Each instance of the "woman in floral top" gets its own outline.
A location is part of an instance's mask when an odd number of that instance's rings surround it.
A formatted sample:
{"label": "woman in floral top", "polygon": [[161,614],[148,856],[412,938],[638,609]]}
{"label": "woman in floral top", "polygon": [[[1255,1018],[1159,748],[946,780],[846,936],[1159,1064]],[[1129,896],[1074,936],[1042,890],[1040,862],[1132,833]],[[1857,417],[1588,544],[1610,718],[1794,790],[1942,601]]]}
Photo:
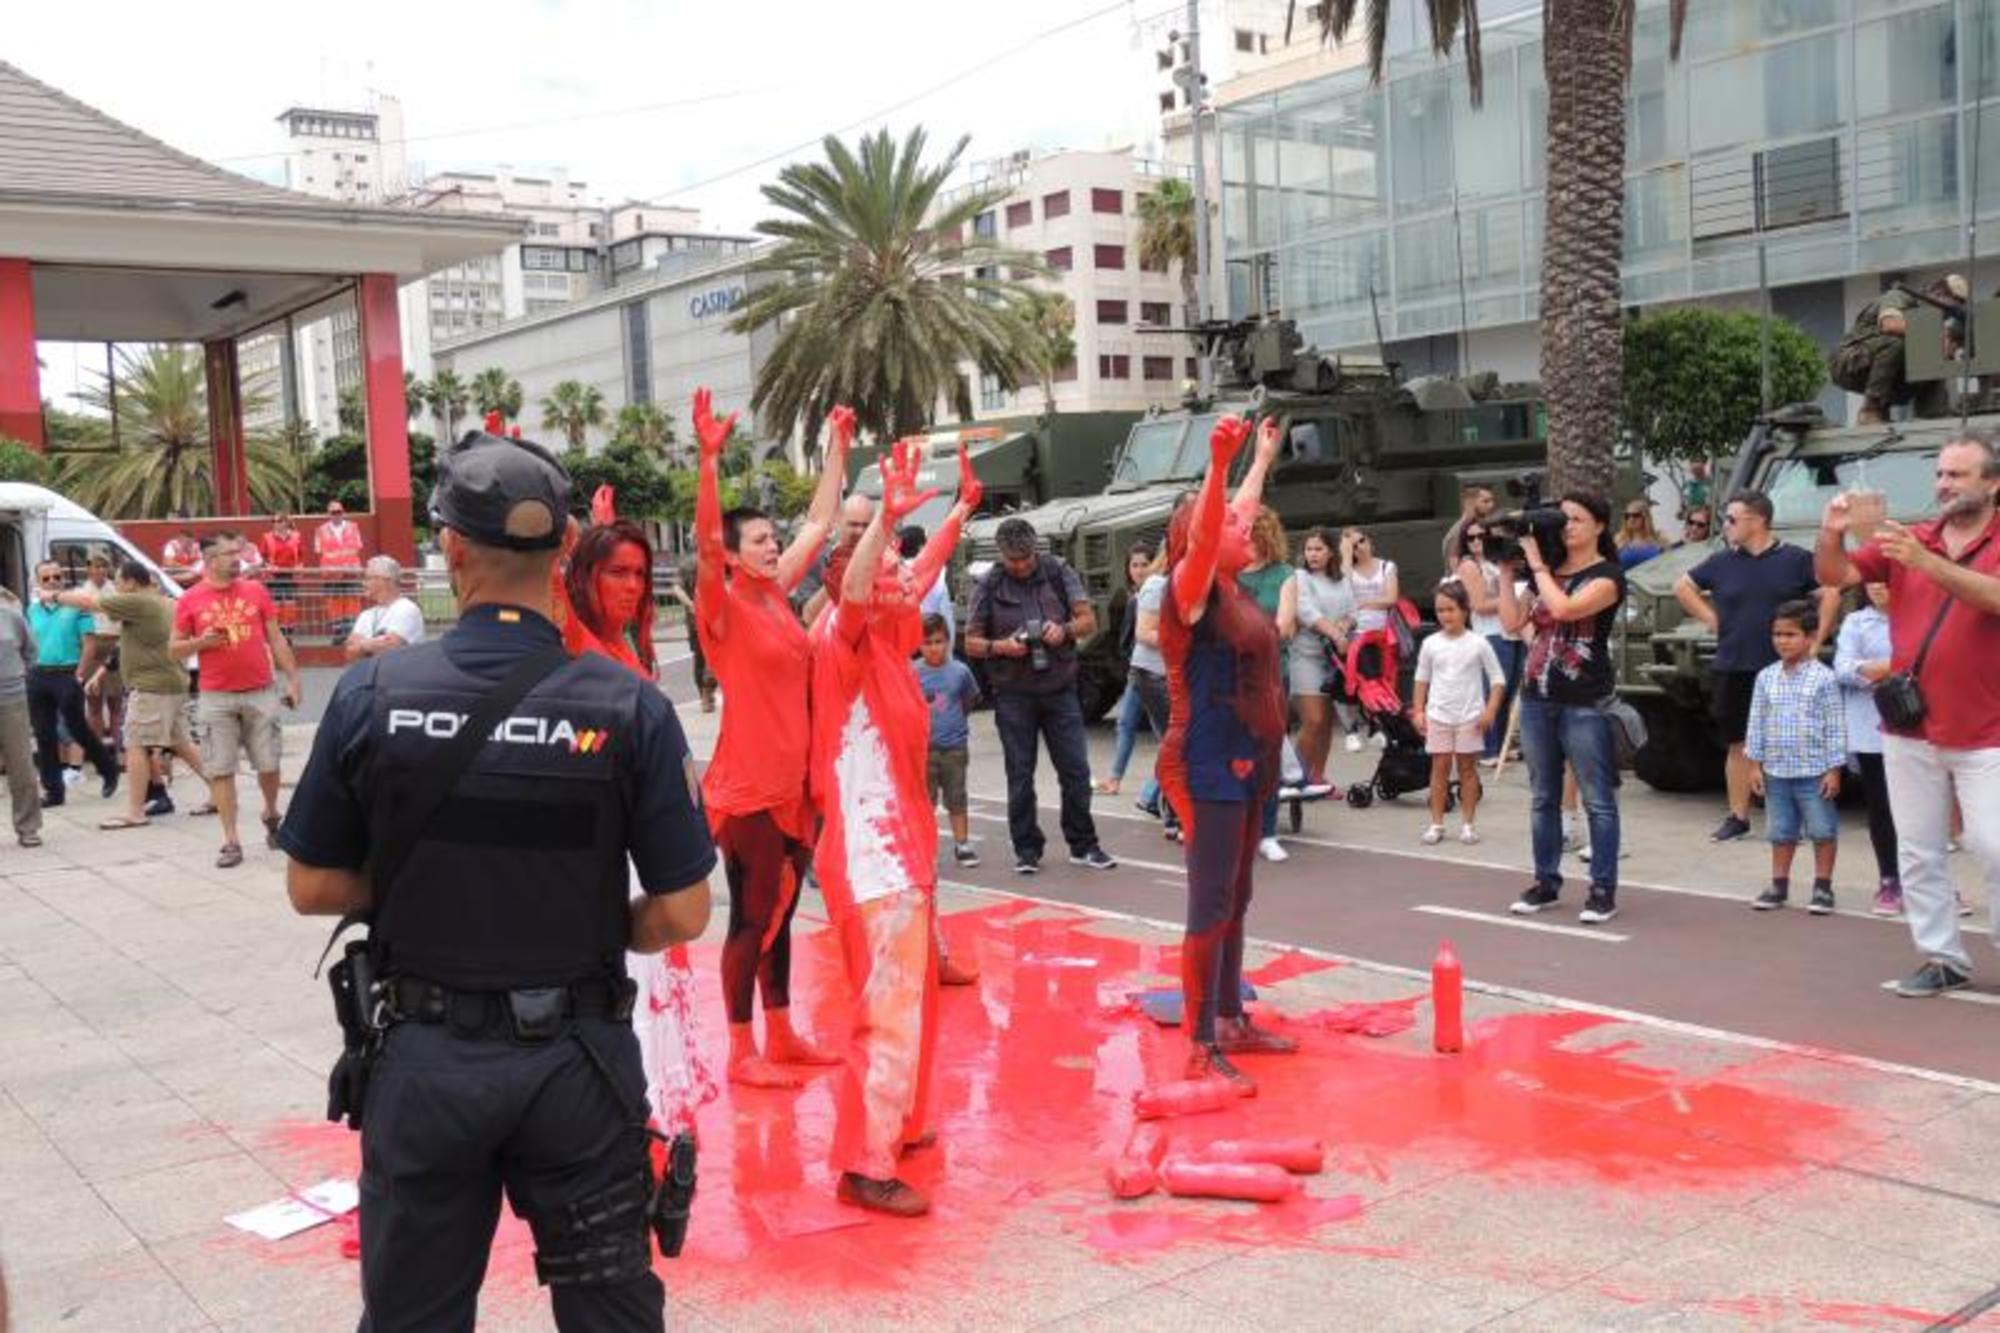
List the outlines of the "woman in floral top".
{"label": "woman in floral top", "polygon": [[1531,836],[1536,880],[1510,909],[1518,914],[1533,914],[1556,905],[1561,885],[1562,835],[1560,805],[1565,765],[1575,770],[1590,832],[1592,884],[1579,920],[1589,925],[1615,917],[1619,831],[1612,719],[1600,709],[1615,694],[1609,641],[1625,592],[1625,579],[1610,532],[1610,507],[1601,495],[1572,491],[1562,498],[1564,549],[1544,555],[1531,536],[1522,538],[1523,576],[1531,583],[1528,597],[1517,597],[1513,572],[1499,580],[1501,621],[1513,633],[1532,623],[1535,632],[1520,688],[1521,740],[1531,784]]}

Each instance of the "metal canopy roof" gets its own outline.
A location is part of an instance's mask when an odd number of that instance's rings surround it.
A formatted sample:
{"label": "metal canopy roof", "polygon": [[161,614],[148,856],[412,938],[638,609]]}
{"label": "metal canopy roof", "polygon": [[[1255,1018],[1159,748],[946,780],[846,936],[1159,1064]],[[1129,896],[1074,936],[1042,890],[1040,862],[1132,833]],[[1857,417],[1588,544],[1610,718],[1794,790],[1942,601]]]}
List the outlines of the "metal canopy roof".
{"label": "metal canopy roof", "polygon": [[390,273],[406,281],[497,250],[521,238],[525,224],[519,217],[351,206],[254,181],[177,150],[0,61],[0,254],[34,263],[39,335],[50,339],[201,339],[241,333],[336,293],[360,273]]}

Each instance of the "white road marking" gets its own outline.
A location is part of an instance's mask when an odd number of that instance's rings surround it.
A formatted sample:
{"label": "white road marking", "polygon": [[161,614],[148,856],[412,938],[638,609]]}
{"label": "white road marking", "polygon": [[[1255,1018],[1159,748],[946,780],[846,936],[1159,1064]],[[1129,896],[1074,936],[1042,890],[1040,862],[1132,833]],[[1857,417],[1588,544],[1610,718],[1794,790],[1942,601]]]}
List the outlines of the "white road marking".
{"label": "white road marking", "polygon": [[[1826,1062],[1830,1065],[1916,1079],[1984,1095],[2000,1095],[1999,1082],[1698,1024],[1639,1011],[1574,999],[1532,989],[1482,982],[1469,978],[1463,983],[1468,990],[1544,1007],[1559,1008],[1719,1043]],[[1185,923],[963,882],[940,880],[940,885],[1035,903],[1102,919],[1132,921],[1170,932],[1184,932]],[[1429,972],[1287,942],[1252,938],[1245,940],[1252,947],[1289,952],[1377,974],[1430,984]]]}
{"label": "white road marking", "polygon": [[1509,915],[1499,915],[1437,905],[1423,904],[1411,906],[1411,911],[1473,921],[1485,924],[1564,935],[1610,943],[1622,943],[1630,940],[1628,935],[1581,926],[1566,926]]}
{"label": "white road marking", "polygon": [[[1185,868],[1167,863],[1161,863],[1118,855],[1116,857],[1119,867],[1134,867],[1176,875],[1185,876]],[[1003,824],[1007,822],[1005,816],[975,811],[970,813],[971,819]]]}
{"label": "white road marking", "polygon": [[684,652],[676,655],[658,658],[658,664],[663,667],[673,665],[693,659],[693,652]]}
{"label": "white road marking", "polygon": [[[1991,1006],[2000,1006],[2000,994],[1988,991],[1961,990],[1946,991],[1942,997],[1951,1000]],[[1881,982],[1881,990],[1894,992],[1899,983],[1896,979]]]}

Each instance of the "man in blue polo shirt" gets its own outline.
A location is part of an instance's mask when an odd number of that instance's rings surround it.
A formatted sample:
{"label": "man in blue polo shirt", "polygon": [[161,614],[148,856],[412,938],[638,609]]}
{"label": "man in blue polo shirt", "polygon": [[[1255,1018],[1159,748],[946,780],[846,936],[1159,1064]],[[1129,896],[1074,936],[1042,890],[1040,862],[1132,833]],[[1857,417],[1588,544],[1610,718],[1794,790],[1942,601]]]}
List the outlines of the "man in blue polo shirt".
{"label": "man in blue polo shirt", "polygon": [[1724,511],[1724,531],[1728,545],[1679,578],[1674,591],[1682,610],[1717,634],[1717,648],[1710,667],[1714,718],[1729,751],[1725,771],[1729,812],[1711,836],[1717,842],[1736,840],[1750,833],[1750,764],[1743,749],[1757,674],[1777,658],[1770,627],[1776,607],[1793,599],[1818,597],[1819,623],[1813,645],[1815,654],[1837,625],[1839,592],[1818,586],[1811,552],[1779,541],[1770,530],[1774,511],[1770,498],[1760,492],[1746,491],[1731,498]]}
{"label": "man in blue polo shirt", "polygon": [[117,792],[119,765],[88,725],[79,673],[85,634],[92,630],[92,617],[81,609],[56,602],[65,582],[61,566],[50,560],[37,566],[37,587],[25,613],[37,642],[37,664],[28,677],[28,698],[45,808],[62,805],[66,799],[58,719],[103,779],[102,794],[107,800]]}

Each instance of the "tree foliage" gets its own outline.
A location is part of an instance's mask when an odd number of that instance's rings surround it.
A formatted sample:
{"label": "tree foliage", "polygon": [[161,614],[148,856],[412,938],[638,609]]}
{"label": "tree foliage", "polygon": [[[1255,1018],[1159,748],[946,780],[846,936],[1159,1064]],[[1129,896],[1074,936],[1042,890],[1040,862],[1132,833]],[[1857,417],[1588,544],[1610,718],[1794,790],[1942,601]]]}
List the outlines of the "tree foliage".
{"label": "tree foliage", "polygon": [[1002,247],[975,222],[999,204],[1006,191],[974,191],[946,200],[943,189],[969,142],[963,138],[939,161],[925,165],[926,133],[916,127],[899,144],[886,130],[864,137],[854,149],[833,135],[823,140],[824,162],[788,164],[762,193],[783,215],[758,224],[758,231],[778,242],[750,271],[758,279],[730,327],[741,334],[778,324],[773,350],[760,370],[751,406],[781,436],[799,431],[812,440],[823,417],[837,402],[853,406],[862,428],[884,439],[927,427],[940,402],[961,397],[961,364],[969,362],[1012,387],[1033,374],[1024,311],[1030,290],[1016,278],[1045,269],[1039,257]]}
{"label": "tree foliage", "polygon": [[47,456],[23,442],[6,436],[0,436],[0,481],[27,482],[45,486],[50,478],[50,466]]}
{"label": "tree foliage", "polygon": [[671,459],[677,440],[671,421],[664,409],[657,404],[629,404],[620,408],[613,422],[611,442],[632,444],[664,460]]}
{"label": "tree foliage", "polygon": [[1043,389],[1046,411],[1052,413],[1056,410],[1054,385],[1056,375],[1073,362],[1077,354],[1074,305],[1065,295],[1055,291],[1034,291],[1030,295],[1025,307],[1029,352],[1034,371]]}
{"label": "tree foliage", "polygon": [[503,368],[489,367],[475,374],[470,384],[470,393],[473,404],[482,418],[487,414],[498,411],[507,423],[519,419],[524,403],[524,393],[519,381],[511,378]]}
{"label": "tree foliage", "polygon": [[675,517],[676,493],[673,480],[653,452],[628,441],[615,441],[593,454],[579,445],[570,447],[560,457],[571,478],[571,508],[580,517],[588,514],[592,497],[600,486],[609,485],[614,488],[618,514],[625,518],[666,520]]}
{"label": "tree foliage", "polygon": [[594,386],[571,379],[558,382],[541,401],[542,421],[544,428],[561,432],[570,450],[582,449],[586,443],[589,429],[603,426],[606,414],[602,392]]}
{"label": "tree foliage", "polygon": [[404,370],[405,421],[413,420],[425,411],[428,401],[428,386],[418,379],[413,371]]}
{"label": "tree foliage", "polygon": [[[1687,463],[1731,453],[1748,432],[1761,407],[1760,316],[1753,312],[1726,312],[1692,307],[1660,311],[1632,321],[1625,327],[1622,423],[1646,457]],[[1774,317],[1770,323],[1770,359],[1773,405],[1812,400],[1825,382],[1825,358],[1813,338],[1792,322]]]}
{"label": "tree foliage", "polygon": [[427,400],[442,429],[442,438],[455,441],[458,437],[457,424],[464,416],[471,402],[470,388],[451,369],[441,369],[435,373],[427,388]]}
{"label": "tree foliage", "polygon": [[1185,319],[1191,324],[1199,318],[1198,285],[1198,251],[1195,227],[1195,201],[1192,187],[1186,182],[1170,177],[1137,199],[1137,212],[1141,225],[1137,255],[1142,268],[1166,269],[1178,263]]}

